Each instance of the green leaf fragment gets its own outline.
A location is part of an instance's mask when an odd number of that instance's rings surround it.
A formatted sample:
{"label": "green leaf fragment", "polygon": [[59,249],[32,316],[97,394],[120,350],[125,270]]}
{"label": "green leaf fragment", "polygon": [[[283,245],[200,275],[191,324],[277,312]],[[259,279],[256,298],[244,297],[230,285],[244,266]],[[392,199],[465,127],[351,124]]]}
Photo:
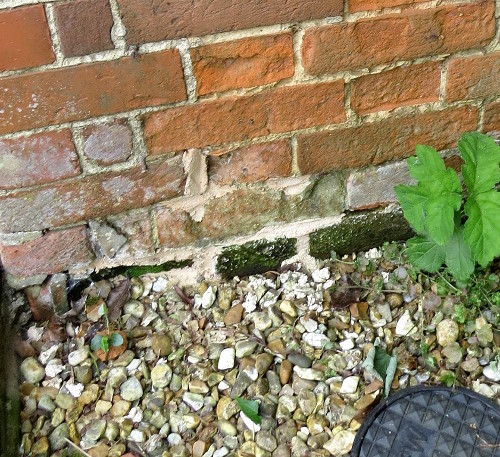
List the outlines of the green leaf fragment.
{"label": "green leaf fragment", "polygon": [[365,361],[361,365],[384,382],[384,396],[386,397],[389,395],[390,389],[397,367],[397,356],[389,356],[384,349],[376,345],[370,350]]}
{"label": "green leaf fragment", "polygon": [[475,268],[475,263],[472,257],[471,249],[466,243],[464,237],[464,228],[459,226],[455,231],[447,244],[445,248],[446,253],[445,262],[454,278],[463,281],[467,280],[472,274]]}
{"label": "green leaf fragment", "polygon": [[102,350],[106,353],[108,353],[109,349],[109,341],[108,337],[104,336],[102,336],[101,342],[100,346]]}
{"label": "green leaf fragment", "polygon": [[399,185],[394,187],[396,195],[403,210],[404,215],[413,229],[417,232],[423,232],[425,229],[425,219],[424,206],[427,200],[427,195],[426,191],[415,186],[411,186]]}
{"label": "green leaf fragment", "polygon": [[408,257],[411,263],[420,269],[433,273],[439,270],[445,260],[446,254],[446,248],[437,244],[432,240],[423,236],[418,236],[412,238],[407,241],[407,251]]}
{"label": "green leaf fragment", "polygon": [[242,412],[251,420],[256,424],[260,424],[262,420],[261,416],[258,414],[259,404],[257,401],[250,400],[246,400],[239,397],[236,397],[237,402]]}
{"label": "green leaf fragment", "polygon": [[100,348],[101,348],[101,341],[103,337],[103,335],[95,335],[92,339],[90,343],[90,346],[92,350],[96,350]]}
{"label": "green leaf fragment", "polygon": [[112,346],[119,346],[124,343],[122,342],[124,341],[122,336],[118,333],[112,333],[109,339],[109,344]]}

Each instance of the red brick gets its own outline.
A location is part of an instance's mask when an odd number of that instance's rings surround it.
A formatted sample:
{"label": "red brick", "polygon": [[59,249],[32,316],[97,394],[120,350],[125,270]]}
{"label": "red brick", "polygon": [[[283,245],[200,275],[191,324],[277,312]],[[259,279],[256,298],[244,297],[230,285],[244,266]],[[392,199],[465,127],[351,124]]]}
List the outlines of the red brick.
{"label": "red brick", "polygon": [[126,121],[117,121],[113,123],[93,125],[85,128],[82,133],[84,140],[83,151],[86,157],[94,161],[100,165],[108,165],[127,160],[132,152],[133,143],[132,136],[132,132]]}
{"label": "red brick", "polygon": [[288,140],[284,140],[270,143],[261,143],[238,149],[227,152],[223,150],[216,153],[209,157],[209,176],[212,181],[221,185],[246,182],[262,181],[271,178],[291,176],[291,148]]}
{"label": "red brick", "polygon": [[55,132],[48,132],[12,139],[0,140],[0,189],[11,189],[46,183],[78,175],[80,171],[79,162],[72,139],[71,132],[67,129]]}
{"label": "red brick", "polygon": [[187,99],[179,52],[175,50],[168,50],[157,53],[140,55],[136,58],[128,57],[115,61],[94,63],[10,77],[2,79],[3,110],[0,110],[0,134],[67,122],[144,107],[170,103]]}
{"label": "red brick", "polygon": [[483,131],[486,132],[500,131],[500,100],[486,105],[483,123]]}
{"label": "red brick", "polygon": [[50,228],[85,220],[116,214],[132,209],[144,207],[156,202],[169,199],[182,193],[185,180],[182,158],[178,156],[166,161],[150,164],[149,169],[144,173],[140,167],[126,171],[98,174],[66,181],[30,191],[16,191],[7,196],[0,198],[0,230],[6,232],[30,231]]}
{"label": "red brick", "polygon": [[408,10],[401,13],[363,19],[353,23],[342,23],[311,29],[305,33],[301,52],[305,70],[311,74],[331,73],[353,69],[370,67],[403,59],[408,60],[420,57],[454,52],[484,46],[490,42],[495,33],[494,2],[487,0],[483,0],[474,4],[460,5],[449,5],[438,8],[419,10]]}
{"label": "red brick", "polygon": [[343,11],[343,0],[272,0],[199,0],[195,2],[185,1],[151,0],[118,0],[121,17],[127,30],[127,41],[131,44],[136,44],[190,36],[198,36],[227,31],[244,29],[253,27],[301,21],[341,15]]}
{"label": "red brick", "polygon": [[144,134],[149,154],[163,154],[168,152],[219,144],[315,126],[339,123],[345,121],[343,80],[326,83],[283,87],[248,96],[223,98],[213,101],[203,102],[197,105],[174,108],[151,114],[145,118]]}
{"label": "red brick", "polygon": [[2,11],[0,11],[0,71],[11,70],[15,70],[37,66],[53,62],[55,58],[52,48],[50,35],[44,10],[43,5],[35,5],[31,6]]}
{"label": "red brick", "polygon": [[155,213],[158,232],[158,236],[160,244],[166,247],[177,247],[187,245],[195,242],[198,237],[198,230],[189,213],[183,210],[175,210],[161,207],[156,209]]}
{"label": "red brick", "polygon": [[346,169],[362,167],[372,164],[377,165],[390,160],[405,158],[413,154],[417,144],[424,144],[429,145],[439,150],[455,147],[463,131],[476,130],[478,122],[478,109],[469,107],[463,107],[451,110],[422,114],[400,118],[392,118],[351,128],[305,135],[298,138],[298,162],[301,172],[305,174],[325,172],[334,169]]}
{"label": "red brick", "polygon": [[111,31],[113,24],[113,20],[108,0],[72,0],[64,3],[58,3],[54,5],[54,13],[60,39],[62,52],[66,57],[73,56],[81,56],[115,48],[111,39]]}
{"label": "red brick", "polygon": [[380,10],[384,8],[397,7],[408,7],[420,3],[427,1],[428,0],[348,0],[348,9],[351,13],[355,12],[375,10]]}
{"label": "red brick", "polygon": [[263,85],[293,76],[294,72],[293,47],[291,32],[285,34],[248,38],[230,42],[214,44],[200,47],[191,50],[191,56],[194,72],[197,78],[197,95],[202,95],[234,89]]}
{"label": "red brick", "polygon": [[94,259],[87,236],[86,227],[76,227],[68,229],[48,232],[41,237],[18,246],[10,246],[0,245],[0,258],[6,272],[18,276],[29,276],[41,274],[53,274],[88,264]]}
{"label": "red brick", "polygon": [[500,53],[496,53],[490,55],[452,59],[448,64],[447,73],[446,100],[451,101],[479,99],[498,96],[500,93]]}
{"label": "red brick", "polygon": [[391,110],[400,106],[415,105],[439,100],[440,72],[440,62],[429,62],[402,68],[398,68],[381,73],[363,76],[351,82],[351,106],[357,113],[362,114],[385,110]]}

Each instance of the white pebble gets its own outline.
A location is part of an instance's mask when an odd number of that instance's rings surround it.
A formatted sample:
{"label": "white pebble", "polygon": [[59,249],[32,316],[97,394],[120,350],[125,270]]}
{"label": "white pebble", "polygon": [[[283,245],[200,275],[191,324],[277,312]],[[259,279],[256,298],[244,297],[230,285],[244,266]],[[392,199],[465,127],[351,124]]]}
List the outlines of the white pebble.
{"label": "white pebble", "polygon": [[356,392],[358,387],[360,378],[357,376],[352,376],[345,378],[342,383],[342,385],[340,391],[341,394],[352,394]]}
{"label": "white pebble", "polygon": [[338,344],[341,346],[342,350],[346,351],[354,348],[355,346],[353,339],[349,338],[347,339],[342,341]]}
{"label": "white pebble", "polygon": [[152,290],[155,292],[164,292],[167,288],[168,284],[168,280],[166,278],[160,277],[154,282],[152,286]]}
{"label": "white pebble", "polygon": [[218,369],[221,370],[231,369],[234,367],[235,361],[235,349],[233,348],[225,348],[221,353],[218,363]]}
{"label": "white pebble", "polygon": [[53,345],[48,349],[40,353],[39,357],[38,358],[40,362],[42,365],[46,365],[50,360],[54,358],[58,350],[58,345]]}
{"label": "white pebble", "polygon": [[145,436],[143,431],[137,429],[133,429],[130,434],[128,438],[129,439],[132,441],[137,442],[141,442],[141,443],[145,441]]}
{"label": "white pebble", "polygon": [[326,344],[330,342],[329,338],[325,335],[317,333],[304,333],[302,337],[305,343],[313,347],[318,348],[323,348]]}
{"label": "white pebble", "polygon": [[259,424],[254,423],[243,411],[240,411],[240,416],[243,422],[248,429],[254,433],[259,432],[261,428]]}
{"label": "white pebble", "polygon": [[72,366],[76,366],[80,364],[84,361],[89,357],[88,349],[84,347],[74,351],[68,354],[68,363]]}

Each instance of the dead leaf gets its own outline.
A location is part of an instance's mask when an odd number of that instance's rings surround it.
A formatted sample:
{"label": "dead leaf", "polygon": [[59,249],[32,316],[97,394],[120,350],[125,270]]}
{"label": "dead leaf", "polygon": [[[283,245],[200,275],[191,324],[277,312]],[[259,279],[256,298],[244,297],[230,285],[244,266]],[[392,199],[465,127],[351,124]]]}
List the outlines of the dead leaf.
{"label": "dead leaf", "polygon": [[348,276],[345,281],[344,279],[328,290],[330,291],[331,301],[333,308],[338,309],[342,309],[347,307],[354,303],[359,301],[362,291],[360,288],[356,288],[354,283]]}
{"label": "dead leaf", "polygon": [[108,308],[108,318],[110,322],[116,321],[120,316],[123,305],[129,300],[130,296],[130,281],[127,277],[127,279],[123,280],[119,285],[112,289],[109,295],[106,303]]}

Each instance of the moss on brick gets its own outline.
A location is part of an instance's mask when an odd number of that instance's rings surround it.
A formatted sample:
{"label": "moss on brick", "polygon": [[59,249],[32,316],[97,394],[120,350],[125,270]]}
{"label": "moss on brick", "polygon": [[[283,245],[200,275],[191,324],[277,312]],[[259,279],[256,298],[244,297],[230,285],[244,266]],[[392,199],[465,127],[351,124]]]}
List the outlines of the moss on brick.
{"label": "moss on brick", "polygon": [[312,256],[323,259],[330,257],[332,250],[341,255],[349,254],[353,252],[366,250],[380,245],[387,241],[394,241],[405,240],[414,235],[401,211],[389,212],[378,210],[369,212],[352,213],[344,218],[339,224],[316,231],[310,235],[310,252]]}
{"label": "moss on brick", "polygon": [[291,257],[297,253],[295,238],[281,238],[273,241],[267,241],[263,240],[245,243],[245,244],[226,247],[218,257],[216,271],[224,277],[244,276],[261,273],[279,268],[281,262],[287,258]]}
{"label": "moss on brick", "polygon": [[122,274],[132,278],[151,273],[158,273],[171,270],[177,268],[182,268],[192,266],[192,260],[188,259],[178,261],[168,261],[162,264],[156,265],[143,265],[123,266],[101,270],[93,275],[96,277],[103,278],[112,278],[118,275]]}

